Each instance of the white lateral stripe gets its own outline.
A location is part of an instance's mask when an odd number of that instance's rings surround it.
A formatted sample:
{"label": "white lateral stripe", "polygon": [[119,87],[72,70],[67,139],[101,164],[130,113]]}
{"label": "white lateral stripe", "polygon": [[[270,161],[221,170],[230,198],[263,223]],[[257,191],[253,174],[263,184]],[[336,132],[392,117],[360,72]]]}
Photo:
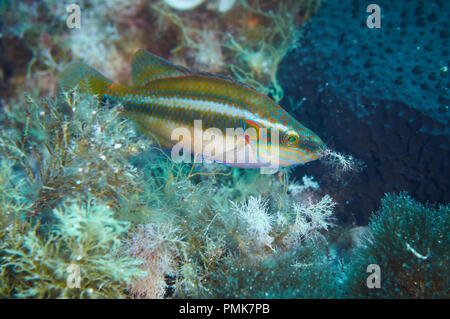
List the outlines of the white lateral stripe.
{"label": "white lateral stripe", "polygon": [[237,116],[243,118],[254,118],[255,114],[243,109],[241,109],[229,104],[212,101],[204,100],[200,100],[185,98],[177,98],[157,97],[154,101],[168,106],[169,107],[181,107],[189,110],[205,112],[210,111],[229,116]]}
{"label": "white lateral stripe", "polygon": [[256,120],[266,127],[276,128],[283,132],[288,130],[289,128],[279,123],[272,123],[264,119],[259,118],[259,116],[247,110],[236,107],[227,103],[222,103],[213,101],[192,99],[188,98],[166,97],[158,97],[154,98],[150,96],[143,98],[144,103],[149,104],[161,104],[170,107],[181,107],[188,110],[204,112],[211,111],[225,116]]}

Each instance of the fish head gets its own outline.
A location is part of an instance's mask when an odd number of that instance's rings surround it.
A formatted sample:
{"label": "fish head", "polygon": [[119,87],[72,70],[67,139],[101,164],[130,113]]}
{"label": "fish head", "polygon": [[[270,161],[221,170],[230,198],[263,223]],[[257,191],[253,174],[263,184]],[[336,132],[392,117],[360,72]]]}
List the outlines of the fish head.
{"label": "fish head", "polygon": [[309,129],[297,122],[297,126],[278,133],[280,134],[279,141],[279,148],[280,166],[288,166],[296,164],[303,164],[307,162],[315,160],[321,157],[326,147],[325,143],[321,140],[319,136]]}
{"label": "fish head", "polygon": [[258,119],[247,121],[250,125],[260,130],[265,128],[268,136],[264,138],[264,134],[259,133],[257,139],[254,139],[253,147],[258,153],[257,158],[263,163],[273,163],[267,166],[279,166],[283,167],[306,163],[322,157],[323,151],[327,148],[325,144],[318,135],[300,123],[280,107],[277,111]]}

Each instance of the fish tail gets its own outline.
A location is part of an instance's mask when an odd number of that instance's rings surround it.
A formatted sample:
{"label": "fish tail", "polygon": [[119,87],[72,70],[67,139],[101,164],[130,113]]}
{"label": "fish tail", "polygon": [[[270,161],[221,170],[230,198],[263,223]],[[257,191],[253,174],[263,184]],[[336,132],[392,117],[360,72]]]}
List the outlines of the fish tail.
{"label": "fish tail", "polygon": [[82,92],[86,92],[92,94],[98,95],[100,97],[104,96],[107,86],[112,82],[109,80],[100,73],[93,68],[82,62],[73,62],[61,73],[58,79],[58,85],[60,92],[63,92],[76,87]]}

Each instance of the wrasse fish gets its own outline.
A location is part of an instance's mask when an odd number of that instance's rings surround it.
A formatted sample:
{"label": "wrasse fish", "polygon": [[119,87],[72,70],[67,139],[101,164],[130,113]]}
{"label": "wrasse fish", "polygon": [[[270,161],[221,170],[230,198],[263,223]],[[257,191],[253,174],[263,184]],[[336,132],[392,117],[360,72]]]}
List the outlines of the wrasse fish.
{"label": "wrasse fish", "polygon": [[[226,76],[192,71],[169,62],[140,48],[134,56],[132,62],[132,76],[133,86],[122,86],[107,79],[93,68],[81,62],[75,62],[69,65],[59,78],[60,89],[65,90],[78,86],[102,98],[119,102],[123,105],[125,114],[135,120],[143,132],[155,137],[163,148],[169,149],[176,145],[176,141],[172,140],[175,129],[184,128],[195,137],[197,128],[195,120],[202,120],[201,134],[206,132],[205,128],[216,128],[222,132],[229,128],[241,128],[245,133],[230,137],[226,134],[224,139],[216,138],[210,141],[209,147],[215,147],[215,152],[210,154],[210,159],[231,166],[251,168],[287,166],[305,163],[319,158],[325,145],[317,135],[301,124],[271,99],[245,84]],[[203,156],[205,147],[203,138],[190,140],[183,137],[182,144],[191,150],[191,154]],[[237,150],[246,152],[245,160],[237,161],[235,157],[227,155]],[[264,128],[272,136],[277,136],[278,140],[260,135]],[[238,139],[241,143],[227,144],[229,139]],[[248,128],[253,128],[256,134],[247,134]],[[240,146],[227,147],[232,144]]]}

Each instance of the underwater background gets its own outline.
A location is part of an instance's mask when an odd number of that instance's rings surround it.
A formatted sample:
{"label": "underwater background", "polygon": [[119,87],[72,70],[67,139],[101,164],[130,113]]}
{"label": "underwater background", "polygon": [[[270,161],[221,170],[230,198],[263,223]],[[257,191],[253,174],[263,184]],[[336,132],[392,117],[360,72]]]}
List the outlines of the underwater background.
{"label": "underwater background", "polygon": [[[0,297],[5,298],[449,298],[450,163],[449,96],[450,1],[276,0],[120,0],[76,1],[80,14],[80,27],[71,27],[72,3],[51,0],[29,1],[0,1]],[[301,165],[288,167],[273,175],[261,174],[259,170],[234,168],[218,164],[177,164],[149,137],[141,133],[134,122],[122,116],[120,104],[100,103],[98,97],[75,89],[62,94],[56,91],[58,76],[71,61],[83,61],[117,83],[131,85],[131,58],[140,47],[185,68],[228,75],[271,97],[295,118],[320,136],[331,151],[326,157]],[[368,5],[375,3],[381,10],[380,27],[370,28]]]}

